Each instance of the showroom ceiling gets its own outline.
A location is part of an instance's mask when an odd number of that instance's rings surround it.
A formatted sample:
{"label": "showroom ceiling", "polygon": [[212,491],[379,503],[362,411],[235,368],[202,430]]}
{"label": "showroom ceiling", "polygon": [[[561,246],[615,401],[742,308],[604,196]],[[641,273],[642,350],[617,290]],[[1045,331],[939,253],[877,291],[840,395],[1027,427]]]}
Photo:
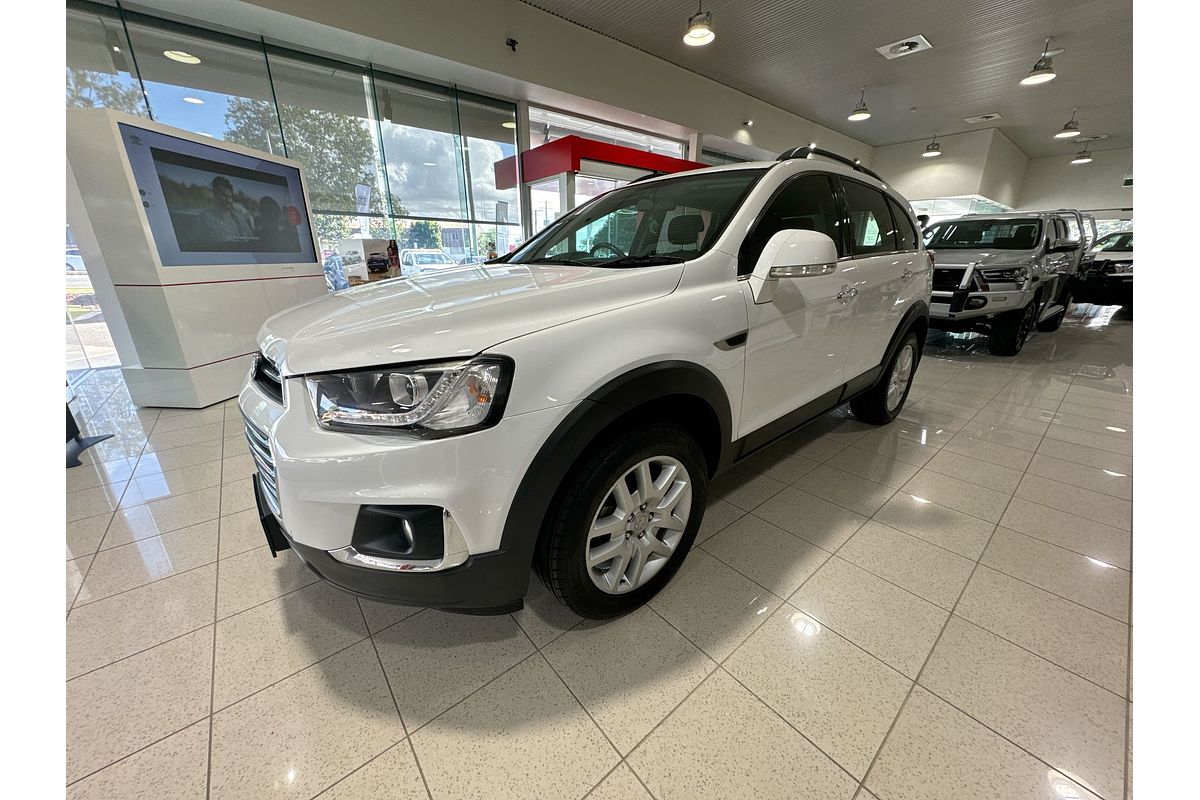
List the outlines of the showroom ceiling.
{"label": "showroom ceiling", "polygon": [[[687,47],[682,40],[688,17],[698,9],[692,0],[653,2],[642,0],[522,0],[527,3],[875,146],[996,126],[1030,157],[1068,155],[1080,148],[1077,141],[1052,139],[1076,106],[1083,135],[1106,134],[1108,138],[1090,143],[1093,150],[1124,148],[1132,145],[1132,4],[1127,0],[914,0],[886,3],[857,0],[704,0],[702,9],[712,12],[715,42],[703,47]],[[1031,88],[1019,84],[1038,58],[1047,35],[1067,51],[1053,59],[1058,79]],[[874,48],[919,34],[926,36],[933,48],[896,59],[886,60]],[[864,84],[872,118],[862,122],[846,121]],[[1001,120],[969,125],[964,118],[999,112]]]}

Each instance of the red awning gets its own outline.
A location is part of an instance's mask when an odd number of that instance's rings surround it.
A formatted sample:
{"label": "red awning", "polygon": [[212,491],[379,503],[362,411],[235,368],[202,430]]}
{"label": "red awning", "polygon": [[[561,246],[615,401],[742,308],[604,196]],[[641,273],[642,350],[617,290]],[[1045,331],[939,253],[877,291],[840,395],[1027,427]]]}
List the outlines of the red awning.
{"label": "red awning", "polygon": [[[595,161],[661,173],[672,173],[707,167],[705,164],[571,135],[531,149],[522,154],[523,177],[527,183],[567,172],[579,172],[581,160]],[[516,155],[495,163],[496,189],[508,189],[516,186]]]}

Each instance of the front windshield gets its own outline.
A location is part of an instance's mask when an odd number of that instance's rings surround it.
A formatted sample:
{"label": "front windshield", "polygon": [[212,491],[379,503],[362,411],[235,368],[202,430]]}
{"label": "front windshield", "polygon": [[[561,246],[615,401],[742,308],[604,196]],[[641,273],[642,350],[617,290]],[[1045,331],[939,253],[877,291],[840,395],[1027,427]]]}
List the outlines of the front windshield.
{"label": "front windshield", "polygon": [[635,266],[680,262],[695,258],[710,249],[749,191],[764,173],[764,169],[745,169],[683,176],[645,183],[634,183],[605,194],[555,223],[509,259],[510,263],[545,262],[607,267]]}
{"label": "front windshield", "polygon": [[941,222],[931,226],[924,233],[926,248],[938,250],[947,249],[1032,250],[1039,244],[1041,233],[1041,221],[1037,218],[1017,219],[964,219]]}
{"label": "front windshield", "polygon": [[1100,251],[1132,252],[1132,232],[1121,232],[1108,235],[1099,240],[1094,249]]}

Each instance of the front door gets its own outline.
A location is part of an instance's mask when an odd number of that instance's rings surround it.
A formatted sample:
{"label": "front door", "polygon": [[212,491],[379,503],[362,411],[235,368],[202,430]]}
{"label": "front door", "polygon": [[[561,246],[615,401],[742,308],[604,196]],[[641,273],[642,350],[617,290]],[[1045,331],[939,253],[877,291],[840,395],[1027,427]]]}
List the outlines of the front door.
{"label": "front door", "polygon": [[[830,274],[780,279],[770,303],[755,303],[747,282],[740,283],[747,304],[749,321],[746,349],[746,369],[739,437],[748,434],[841,387],[854,307],[846,261],[839,261],[836,270]],[[779,230],[804,229],[827,233],[841,247],[841,222],[830,176],[823,173],[806,173],[791,180],[774,197],[739,251],[739,273],[748,276],[770,237]]]}
{"label": "front door", "polygon": [[849,224],[851,259],[846,265],[846,272],[857,290],[853,328],[845,369],[845,380],[849,381],[880,365],[888,345],[912,299],[919,291],[927,264],[916,248],[916,234],[905,212],[881,191],[864,183],[847,178],[840,178]]}

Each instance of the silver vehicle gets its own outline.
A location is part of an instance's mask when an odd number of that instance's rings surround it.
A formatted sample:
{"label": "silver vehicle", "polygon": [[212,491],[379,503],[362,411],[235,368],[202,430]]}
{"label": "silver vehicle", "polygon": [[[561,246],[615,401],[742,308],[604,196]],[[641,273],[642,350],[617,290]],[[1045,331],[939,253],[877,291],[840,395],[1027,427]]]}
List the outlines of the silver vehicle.
{"label": "silver vehicle", "polygon": [[1096,238],[1095,219],[1076,210],[1054,210],[971,216],[937,222],[924,230],[924,242],[935,258],[930,327],[947,331],[986,331],[991,353],[1010,356],[1018,354],[1032,330],[1055,331],[1061,324],[1071,298],[1072,280],[1084,255]]}

